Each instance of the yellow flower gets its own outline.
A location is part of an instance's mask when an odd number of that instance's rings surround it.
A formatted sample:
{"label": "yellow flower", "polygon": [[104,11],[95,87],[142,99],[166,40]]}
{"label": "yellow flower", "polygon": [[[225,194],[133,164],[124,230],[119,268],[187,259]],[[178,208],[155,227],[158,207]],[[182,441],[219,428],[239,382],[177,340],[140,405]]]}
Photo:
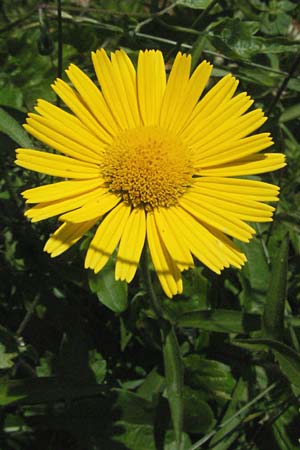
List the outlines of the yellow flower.
{"label": "yellow flower", "polygon": [[268,222],[272,220],[273,207],[263,202],[278,200],[278,186],[245,178],[236,178],[275,170],[284,166],[284,155],[276,153],[258,153],[274,144],[269,133],[251,134],[267,120],[260,108],[246,113],[254,101],[245,93],[235,94],[238,82],[231,74],[226,75],[199,100],[209,79],[212,66],[204,60],[190,76],[191,56],[178,52],[167,81],[162,53],[154,50],[140,52],[136,71],[129,57],[121,50],[111,54],[111,59],[102,48],[91,55],[101,91],[76,65],[71,65],[66,72],[74,88],[58,78],[52,88],[72,112],[67,112],[43,100],[39,100],[36,109],[37,114],[29,114],[25,128],[36,138],[64,155],[29,149],[17,149],[17,164],[25,168],[65,179],[59,182],[27,190],[23,194],[28,203],[38,204],[24,213],[34,222],[58,215],[62,224],[46,243],[45,249],[53,258],[68,249],[96,224],[97,228],[86,255],[85,266],[99,273],[117,247],[115,278],[130,282],[135,274],[146,241],[154,267],[164,291],[169,298],[182,291],[181,271],[193,267],[195,257],[216,273],[231,265],[240,269],[247,259],[232,241],[230,236],[247,243],[256,231],[246,222]]}

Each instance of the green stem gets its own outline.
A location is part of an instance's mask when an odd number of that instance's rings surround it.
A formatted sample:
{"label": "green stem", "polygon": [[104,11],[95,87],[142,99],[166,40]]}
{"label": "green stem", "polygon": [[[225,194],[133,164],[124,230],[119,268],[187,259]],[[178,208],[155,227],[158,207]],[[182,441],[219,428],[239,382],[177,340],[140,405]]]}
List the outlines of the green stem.
{"label": "green stem", "polygon": [[144,247],[141,259],[141,268],[148,291],[150,304],[157,318],[158,319],[162,319],[164,314],[163,309],[154,289],[152,282],[148,261],[147,247],[145,245]]}
{"label": "green stem", "polygon": [[183,386],[184,370],[179,346],[174,326],[164,318],[164,312],[159,299],[157,296],[152,283],[151,274],[149,269],[147,249],[145,245],[141,260],[141,269],[143,273],[149,296],[149,303],[154,313],[157,318],[161,333],[165,375],[167,395],[176,442],[177,450],[180,450],[182,442],[183,422]]}
{"label": "green stem", "polygon": [[167,393],[176,442],[178,450],[181,450],[183,425],[184,406],[183,397],[183,388],[184,370],[177,338],[174,326],[169,324],[161,331],[163,342],[163,350],[165,373]]}

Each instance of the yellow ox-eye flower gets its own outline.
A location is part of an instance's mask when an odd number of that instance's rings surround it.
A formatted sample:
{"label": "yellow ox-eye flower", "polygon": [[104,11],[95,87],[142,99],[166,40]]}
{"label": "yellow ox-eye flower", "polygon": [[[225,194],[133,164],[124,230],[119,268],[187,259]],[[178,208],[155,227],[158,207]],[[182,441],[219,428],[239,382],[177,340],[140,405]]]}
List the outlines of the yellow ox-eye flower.
{"label": "yellow ox-eye flower", "polygon": [[269,133],[251,134],[267,120],[260,108],[246,113],[254,101],[245,93],[235,94],[238,82],[231,74],[226,75],[199,100],[209,79],[212,66],[204,60],[190,76],[191,56],[178,52],[167,81],[162,53],[154,50],[140,52],[136,71],[131,61],[123,50],[112,53],[110,60],[103,48],[91,55],[101,91],[76,65],[71,65],[66,72],[74,88],[58,78],[52,88],[72,112],[67,112],[43,100],[38,101],[35,114],[29,114],[25,128],[36,138],[64,155],[29,149],[17,149],[17,164],[25,168],[53,176],[62,177],[64,181],[27,190],[23,194],[28,203],[37,203],[25,213],[34,222],[58,215],[62,224],[46,243],[45,250],[54,257],[64,252],[97,223],[97,228],[86,255],[85,266],[99,273],[117,247],[115,274],[116,279],[131,281],[135,275],[143,247],[147,243],[155,270],[165,293],[169,297],[182,292],[181,271],[193,267],[195,257],[216,273],[231,265],[240,269],[247,259],[232,241],[230,236],[247,243],[256,231],[246,222],[268,222],[272,220],[273,207],[263,202],[278,200],[278,187],[264,182],[237,177],[272,171],[284,167],[284,155],[276,153],[258,153],[274,144]]}

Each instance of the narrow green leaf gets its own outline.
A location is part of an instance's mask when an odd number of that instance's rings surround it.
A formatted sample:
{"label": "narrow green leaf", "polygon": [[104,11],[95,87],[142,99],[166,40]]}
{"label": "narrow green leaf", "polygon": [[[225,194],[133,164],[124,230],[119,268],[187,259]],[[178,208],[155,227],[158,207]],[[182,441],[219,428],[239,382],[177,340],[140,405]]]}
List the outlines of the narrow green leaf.
{"label": "narrow green leaf", "polygon": [[176,4],[180,5],[193,9],[206,9],[210,4],[212,0],[178,0]]}
{"label": "narrow green leaf", "polygon": [[163,332],[163,350],[166,384],[168,398],[171,414],[173,426],[178,447],[180,447],[182,440],[184,404],[183,397],[183,365],[179,347],[175,331],[173,326],[169,326],[166,322]]}
{"label": "narrow green leaf", "polygon": [[225,333],[246,333],[260,329],[260,316],[257,314],[247,314],[240,311],[218,309],[220,310],[214,310],[196,311],[183,314],[181,318],[177,322],[179,326],[184,327],[199,328],[206,331],[213,331]]}
{"label": "narrow green leaf", "polygon": [[287,122],[294,119],[299,119],[300,115],[300,105],[298,102],[297,104],[287,107],[283,112],[278,120],[282,123]]}
{"label": "narrow green leaf", "polygon": [[274,423],[272,427],[276,440],[281,450],[292,449],[299,450],[300,446],[294,444],[299,441],[299,414],[295,405],[290,405],[289,408],[282,412]]}
{"label": "narrow green leaf", "polygon": [[213,437],[210,442],[210,447],[220,450],[227,450],[233,443],[238,436],[238,432],[234,432],[237,426],[241,423],[243,419],[243,415],[237,416],[233,419],[229,421],[234,415],[237,411],[239,405],[247,386],[246,382],[241,378],[240,378],[237,383],[232,395],[232,397],[228,405],[220,423],[219,424],[219,429]]}
{"label": "narrow green leaf", "polygon": [[32,141],[19,123],[10,115],[2,108],[0,106],[0,131],[8,136],[18,144],[22,147],[28,147],[32,148],[33,146]]}
{"label": "narrow green leaf", "polygon": [[205,36],[200,35],[193,44],[191,52],[192,60],[192,68],[191,66],[192,71],[194,70],[199,63],[199,61],[202,55],[202,53],[207,44]]}
{"label": "narrow green leaf", "polygon": [[279,249],[274,258],[268,291],[262,319],[262,323],[264,335],[268,338],[280,341],[283,339],[284,327],[284,313],[286,294],[288,263],[288,251],[289,241],[287,235],[283,240]]}
{"label": "narrow green leaf", "polygon": [[285,344],[274,340],[268,339],[240,339],[235,341],[241,345],[251,349],[252,346],[255,350],[257,349],[266,348],[272,351],[279,364],[281,369],[284,374],[292,384],[298,388],[300,388],[300,354]]}

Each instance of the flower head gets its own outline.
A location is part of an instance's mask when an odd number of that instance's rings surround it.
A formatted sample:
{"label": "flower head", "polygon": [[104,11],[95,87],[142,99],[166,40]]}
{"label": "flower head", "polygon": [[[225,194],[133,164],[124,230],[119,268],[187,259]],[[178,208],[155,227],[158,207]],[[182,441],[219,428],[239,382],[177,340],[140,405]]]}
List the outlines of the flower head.
{"label": "flower head", "polygon": [[169,298],[182,291],[181,271],[194,266],[194,256],[216,273],[231,265],[240,268],[247,259],[232,241],[231,236],[247,243],[256,231],[246,222],[267,222],[272,220],[273,207],[263,202],[278,200],[278,186],[244,177],[278,169],[284,166],[284,155],[276,153],[259,153],[273,144],[269,133],[251,134],[267,120],[260,108],[247,112],[254,101],[245,93],[234,95],[239,82],[229,73],[203,96],[213,66],[204,60],[190,76],[191,56],[178,52],[167,80],[162,52],[152,50],[139,52],[137,71],[124,51],[117,51],[109,58],[103,49],[91,54],[100,89],[74,64],[66,71],[73,87],[58,78],[52,87],[68,108],[69,112],[40,99],[33,114],[29,114],[25,129],[36,138],[61,154],[57,154],[30,149],[17,149],[17,164],[25,168],[65,179],[59,182],[27,190],[23,194],[28,203],[37,204],[24,213],[34,222],[58,215],[62,223],[46,243],[45,250],[54,257],[62,253],[79,240],[86,232],[97,224],[97,228],[86,255],[85,266],[99,273],[117,247],[115,278],[130,282],[134,277],[145,241],[148,245],[154,267],[164,291]]}

